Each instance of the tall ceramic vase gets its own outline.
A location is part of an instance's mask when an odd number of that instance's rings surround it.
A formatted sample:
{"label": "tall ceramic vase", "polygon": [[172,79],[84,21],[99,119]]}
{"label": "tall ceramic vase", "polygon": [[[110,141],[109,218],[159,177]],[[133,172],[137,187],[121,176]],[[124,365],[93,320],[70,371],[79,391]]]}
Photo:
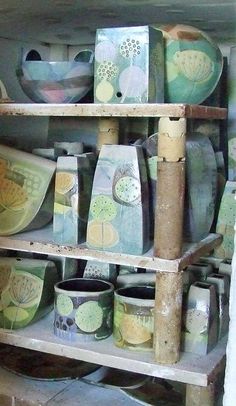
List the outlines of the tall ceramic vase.
{"label": "tall ceramic vase", "polygon": [[94,249],[140,255],[145,252],[149,247],[149,205],[147,177],[145,163],[141,147],[118,145],[103,145],[100,152],[94,178],[91,202],[89,212],[89,218],[87,230],[87,246]]}
{"label": "tall ceramic vase", "polygon": [[60,244],[69,244],[74,245],[85,240],[86,226],[87,226],[88,210],[91,194],[93,174],[93,169],[89,155],[90,154],[82,154],[77,156],[63,156],[58,158],[57,164],[55,188],[54,214],[53,225],[53,236],[55,241]]}
{"label": "tall ceramic vase", "polygon": [[217,306],[215,286],[204,282],[196,282],[190,287],[185,310],[183,314],[183,351],[204,355],[213,349],[217,342],[218,336],[218,317]]}
{"label": "tall ceramic vase", "polygon": [[236,71],[235,67],[236,63],[236,46],[232,46],[230,50],[229,66],[228,81],[228,179],[231,181],[236,181],[236,113],[235,115],[236,107]]}
{"label": "tall ceramic vase", "polygon": [[228,332],[229,320],[229,291],[230,287],[229,276],[227,275],[223,275],[212,273],[214,274],[211,274],[207,277],[206,282],[214,285],[216,290],[219,316],[219,339],[220,339]]}

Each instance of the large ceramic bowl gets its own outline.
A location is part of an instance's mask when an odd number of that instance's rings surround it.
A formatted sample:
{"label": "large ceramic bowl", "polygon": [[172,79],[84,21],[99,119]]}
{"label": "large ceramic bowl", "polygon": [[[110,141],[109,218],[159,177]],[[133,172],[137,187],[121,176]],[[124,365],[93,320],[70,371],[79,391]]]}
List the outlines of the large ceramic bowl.
{"label": "large ceramic bowl", "polygon": [[193,27],[185,25],[170,25],[157,27],[163,32],[165,43],[165,102],[174,103],[189,103],[198,104],[203,102],[214,90],[219,80],[223,66],[223,57],[217,45],[203,32]]}
{"label": "large ceramic bowl", "polygon": [[22,328],[38,320],[52,310],[53,306],[54,290],[54,286],[59,280],[60,276],[54,263],[50,261],[44,260],[20,258],[8,258],[0,257],[0,328],[15,329]]}
{"label": "large ceramic bowl", "polygon": [[29,60],[23,61],[21,65],[17,70],[17,76],[20,84],[25,94],[34,102],[53,103],[75,103],[85,96],[92,87],[93,85],[93,64],[91,59],[87,62],[81,61],[57,61]]}

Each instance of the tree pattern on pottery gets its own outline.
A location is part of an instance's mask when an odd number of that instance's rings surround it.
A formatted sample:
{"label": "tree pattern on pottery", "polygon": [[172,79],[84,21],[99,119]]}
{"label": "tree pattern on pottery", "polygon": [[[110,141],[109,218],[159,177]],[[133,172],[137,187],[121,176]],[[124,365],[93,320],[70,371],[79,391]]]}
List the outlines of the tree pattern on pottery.
{"label": "tree pattern on pottery", "polygon": [[117,145],[104,145],[101,150],[98,161],[95,173],[92,192],[92,198],[90,204],[86,243],[90,248],[135,254],[141,254],[147,250],[149,246],[149,205],[147,175],[145,169],[145,163],[141,147]]}
{"label": "tree pattern on pottery", "polygon": [[[54,285],[58,280],[58,276],[56,268],[52,262],[41,260],[34,260],[15,258],[0,258],[0,272],[1,276],[0,289],[0,326],[4,328],[15,329],[24,327],[46,314],[53,308],[53,293]],[[48,285],[45,287],[45,280]]]}
{"label": "tree pattern on pottery", "polygon": [[80,241],[85,239],[85,235],[88,215],[88,210],[91,193],[94,169],[90,159],[87,154],[82,154],[75,157],[71,156],[58,158],[55,185],[54,215],[53,222],[53,235],[56,242],[63,244],[76,244]]}
{"label": "tree pattern on pottery", "polygon": [[55,307],[54,334],[63,339],[71,341],[98,340],[106,338],[112,333],[113,307],[113,292],[99,294],[96,296],[89,295],[88,298],[76,296],[69,296],[70,292],[65,292],[64,294],[56,292]]}
{"label": "tree pattern on pottery", "polygon": [[107,29],[97,29],[95,49],[95,102],[101,103],[132,103],[155,102],[163,102],[163,87],[164,81],[163,42],[161,32],[147,26],[142,27],[117,28]]}
{"label": "tree pattern on pottery", "polygon": [[165,101],[169,103],[189,103],[198,104],[204,101],[214,90],[219,80],[223,66],[223,57],[217,45],[211,39],[208,35],[196,28],[184,25],[169,25],[157,27],[163,32],[165,43]]}
{"label": "tree pattern on pottery", "polygon": [[[55,163],[45,159],[37,157],[32,154],[19,151],[2,145],[0,155],[0,179],[1,183],[0,196],[0,235],[11,235],[26,229],[36,217],[40,215],[40,211],[46,195],[48,191],[49,185],[55,170]],[[43,213],[39,223],[42,226],[52,219],[52,207],[53,202],[51,201],[49,206],[41,209]],[[34,228],[37,228],[37,221],[35,221]]]}
{"label": "tree pattern on pottery", "polygon": [[219,258],[232,259],[233,254],[234,250],[234,228],[236,208],[236,202],[235,198],[236,194],[236,182],[227,181],[226,183],[224,192],[221,201],[216,228],[216,232],[217,232],[223,235],[223,241],[220,246],[215,249],[214,254]]}

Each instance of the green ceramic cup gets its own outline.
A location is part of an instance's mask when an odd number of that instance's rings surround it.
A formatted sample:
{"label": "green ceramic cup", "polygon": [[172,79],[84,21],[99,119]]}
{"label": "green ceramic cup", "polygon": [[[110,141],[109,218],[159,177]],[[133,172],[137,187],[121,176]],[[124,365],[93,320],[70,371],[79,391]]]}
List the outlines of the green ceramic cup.
{"label": "green ceramic cup", "polygon": [[63,339],[70,341],[89,341],[105,339],[112,334],[113,304],[113,294],[114,288],[112,284],[108,282],[100,280],[80,278],[75,278],[60,282],[55,285],[54,326],[54,334]]}
{"label": "green ceramic cup", "polygon": [[141,351],[150,350],[153,348],[154,315],[155,293],[155,288],[148,286],[132,286],[115,290],[114,300],[114,323],[113,334],[115,345],[122,348]]}

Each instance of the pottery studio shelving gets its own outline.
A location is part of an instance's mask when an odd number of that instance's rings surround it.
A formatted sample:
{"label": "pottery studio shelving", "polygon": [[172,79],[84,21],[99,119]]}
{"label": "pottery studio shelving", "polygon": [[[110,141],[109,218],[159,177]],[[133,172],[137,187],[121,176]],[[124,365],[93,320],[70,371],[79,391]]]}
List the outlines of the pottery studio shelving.
{"label": "pottery studio shelving", "polygon": [[[194,244],[182,244],[182,224],[175,226],[175,234],[162,228],[159,238],[154,235],[154,247],[142,256],[138,256],[101,251],[87,248],[85,244],[77,246],[59,246],[54,243],[52,237],[52,230],[50,226],[36,231],[23,233],[8,237],[0,237],[0,248],[4,249],[77,258],[152,269],[156,271],[156,295],[155,314],[156,322],[159,327],[156,333],[154,353],[137,353],[116,348],[112,343],[112,338],[107,339],[102,342],[79,345],[61,342],[53,335],[52,322],[50,316],[24,329],[16,331],[8,331],[0,328],[0,341],[4,343],[91,362],[158,377],[162,377],[187,384],[186,405],[190,405],[198,390],[205,396],[205,405],[212,405],[213,396],[210,383],[215,381],[217,376],[224,366],[226,339],[221,340],[215,348],[205,357],[180,352],[181,311],[182,295],[182,270],[188,265],[196,261],[202,256],[210,252],[221,243],[221,235],[211,234],[203,240]],[[179,104],[132,104],[128,105],[88,104],[0,104],[0,116],[43,116],[108,117],[165,117],[174,118],[177,123],[181,117],[185,123],[189,119],[224,120],[227,116],[227,109],[206,106]],[[183,211],[183,200],[177,187],[171,187],[170,194],[166,193],[163,199],[174,199],[175,206],[172,210]],[[184,186],[184,170],[174,171],[171,184]],[[172,162],[167,158],[167,166],[179,165],[184,169],[184,159],[177,162]],[[160,213],[160,200],[159,205],[156,209],[155,217],[157,222],[167,213]],[[158,179],[158,184],[165,182],[166,173],[164,169]],[[176,146],[185,142],[183,137],[177,137]],[[163,247],[161,241],[165,241],[165,251]],[[163,235],[166,231],[170,235]],[[168,312],[164,311],[168,306]]]}

